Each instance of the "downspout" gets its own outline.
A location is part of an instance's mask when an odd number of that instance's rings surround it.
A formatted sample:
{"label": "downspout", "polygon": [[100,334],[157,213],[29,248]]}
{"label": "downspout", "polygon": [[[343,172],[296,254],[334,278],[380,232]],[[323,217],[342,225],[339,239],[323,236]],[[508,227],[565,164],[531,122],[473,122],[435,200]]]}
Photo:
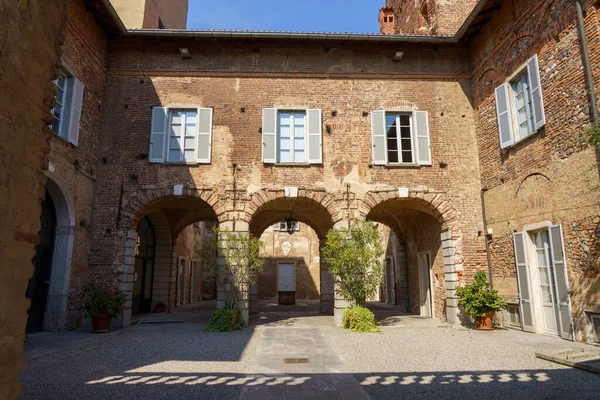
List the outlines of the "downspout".
{"label": "downspout", "polygon": [[490,284],[490,288],[493,289],[493,277],[491,264],[490,247],[490,238],[487,233],[488,231],[486,214],[485,201],[484,194],[489,190],[486,188],[482,188],[480,193],[481,197],[482,214],[483,220],[484,235],[486,246],[486,250],[488,269],[488,273]]}
{"label": "downspout", "polygon": [[590,62],[589,54],[588,41],[586,33],[581,0],[576,0],[576,4],[578,24],[578,29],[580,38],[582,58],[586,82],[588,87],[589,103],[591,110],[591,119],[592,123],[596,123],[598,120],[598,111],[596,103],[596,94]]}

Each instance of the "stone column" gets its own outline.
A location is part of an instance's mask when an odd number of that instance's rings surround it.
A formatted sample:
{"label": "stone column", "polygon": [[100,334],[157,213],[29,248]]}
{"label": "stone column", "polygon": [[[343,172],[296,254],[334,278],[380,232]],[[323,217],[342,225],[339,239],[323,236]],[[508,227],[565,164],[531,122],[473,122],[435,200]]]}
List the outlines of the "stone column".
{"label": "stone column", "polygon": [[443,254],[445,281],[446,293],[446,312],[447,322],[450,324],[455,324],[457,320],[458,299],[456,295],[456,290],[458,279],[458,274],[456,273],[454,253],[454,242],[452,239],[452,234],[449,230],[441,233],[441,235]]}
{"label": "stone column", "polygon": [[[242,289],[237,298],[236,305],[241,311],[242,317],[245,325],[248,325],[249,319],[249,282],[247,282]],[[219,229],[238,235],[249,236],[249,227],[247,223],[242,221],[229,221],[219,224]],[[217,292],[217,308],[221,308],[225,306],[232,289],[229,285],[224,285],[218,279]],[[223,271],[225,267],[225,258],[219,255],[218,262],[218,266],[219,270]]]}
{"label": "stone column", "polygon": [[[320,269],[320,313],[323,314],[330,315],[334,314],[334,279],[328,271],[327,266],[322,262],[321,257],[319,257]],[[319,245],[319,249],[326,244],[325,239],[321,239]]]}
{"label": "stone column", "polygon": [[67,310],[67,306],[72,256],[72,252],[75,230],[75,226],[56,226],[55,240],[49,289],[47,310],[44,314],[44,330],[49,331],[62,331],[72,329],[73,321],[69,321]]}
{"label": "stone column", "polygon": [[121,320],[113,322],[124,328],[130,326],[131,322],[133,291],[134,284],[135,262],[135,254],[137,245],[138,233],[133,230],[128,230],[125,246],[124,262],[119,281],[119,291],[126,293],[126,303],[120,319]]}
{"label": "stone column", "polygon": [[[338,289],[339,285],[335,281],[332,276],[332,282],[334,282],[333,288],[334,302],[334,319],[336,326],[342,326],[342,319],[344,310],[350,305],[347,301],[343,299],[341,295],[338,293]],[[334,229],[348,228],[350,222],[346,221],[339,221],[334,225]]]}
{"label": "stone column", "polygon": [[406,244],[399,244],[397,248],[397,257],[396,261],[398,274],[396,278],[397,284],[397,290],[400,290],[400,302],[396,305],[399,306],[401,311],[407,313],[409,309],[409,303],[408,270]]}

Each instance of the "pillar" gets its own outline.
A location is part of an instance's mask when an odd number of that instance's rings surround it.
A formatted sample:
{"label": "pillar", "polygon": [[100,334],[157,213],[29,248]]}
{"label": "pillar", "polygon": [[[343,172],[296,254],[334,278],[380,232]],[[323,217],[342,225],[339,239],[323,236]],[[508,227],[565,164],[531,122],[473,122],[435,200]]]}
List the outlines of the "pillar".
{"label": "pillar", "polygon": [[122,328],[130,326],[131,322],[133,291],[135,267],[135,254],[137,245],[138,233],[133,230],[129,230],[127,233],[125,248],[125,254],[123,268],[119,280],[119,291],[126,293],[126,301],[124,309],[121,315],[120,321],[114,321]]}
{"label": "pillar", "polygon": [[455,324],[457,321],[458,299],[456,295],[456,290],[458,279],[458,275],[456,272],[454,254],[454,242],[452,239],[452,234],[449,230],[441,233],[441,237],[443,253],[444,268],[446,295],[446,316],[448,324]]}
{"label": "pillar", "polygon": [[[338,285],[332,276],[331,281],[333,284],[333,294],[334,300],[333,304],[334,308],[334,320],[336,326],[342,326],[343,311],[351,305],[339,294],[338,289]],[[334,225],[334,229],[347,228],[349,225],[349,221],[339,221]],[[326,273],[331,276],[328,272]]]}
{"label": "pillar", "polygon": [[[327,267],[320,259],[320,313],[323,314],[330,315],[334,314],[334,279],[328,271]],[[326,244],[323,238],[320,243],[319,249]]]}

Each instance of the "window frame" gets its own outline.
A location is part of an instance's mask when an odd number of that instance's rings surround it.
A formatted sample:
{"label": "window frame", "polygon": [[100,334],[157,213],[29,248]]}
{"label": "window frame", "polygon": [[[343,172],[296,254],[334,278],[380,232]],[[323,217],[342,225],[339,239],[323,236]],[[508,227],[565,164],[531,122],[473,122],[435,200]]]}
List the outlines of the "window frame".
{"label": "window frame", "polygon": [[[536,133],[535,124],[535,120],[533,112],[533,101],[531,87],[528,73],[527,64],[508,81],[511,120],[513,129],[513,137],[514,143],[513,145]],[[520,83],[524,84],[523,93],[525,98],[525,102],[524,106],[526,110],[527,134],[523,136],[521,134],[521,124],[519,121],[519,110],[517,102],[517,96],[520,94],[514,88]]]}
{"label": "window frame", "polygon": [[[276,108],[276,123],[277,121],[276,130],[276,164],[297,164],[301,165],[305,164],[309,164],[308,157],[308,108]],[[290,114],[290,138],[289,136],[290,144],[289,153],[292,160],[288,161],[281,161],[281,117],[280,119],[281,114]],[[294,145],[295,139],[295,124],[292,123],[295,119],[294,114],[300,114],[300,113],[304,115],[303,135],[304,147],[303,151],[304,157],[304,161],[295,161],[295,149]]]}
{"label": "window frame", "polygon": [[[54,124],[54,119],[50,126],[53,133],[66,140],[68,139],[68,115],[66,115],[68,108],[67,100],[68,102],[67,94],[69,91],[69,82],[72,77],[68,75],[64,68],[59,69],[59,75],[57,79],[53,80],[53,84],[59,89],[62,90],[62,95],[59,102],[57,95],[55,98],[56,104],[60,104],[61,112],[61,117],[57,118],[55,113],[56,105],[52,108],[51,112],[53,116],[53,118],[58,120],[58,127],[56,132],[53,128]],[[62,89],[58,84],[58,82],[62,77],[64,82],[64,86]],[[72,102],[73,91],[71,88],[70,93]],[[67,125],[64,123],[67,122]]]}
{"label": "window frame", "polygon": [[[383,110],[384,114],[385,128],[385,145],[386,165],[391,166],[410,166],[418,164],[415,153],[415,141],[416,137],[415,132],[415,114],[413,110]],[[411,162],[400,161],[402,157],[401,133],[399,128],[401,128],[400,121],[400,115],[408,115],[409,117],[410,138],[411,148]],[[398,154],[398,162],[389,162],[389,155],[390,151],[388,145],[389,137],[388,139],[387,116],[392,114],[396,114],[396,135],[397,147],[396,151]]]}
{"label": "window frame", "polygon": [[[174,107],[167,107],[167,111],[166,144],[164,162],[166,164],[198,164],[197,160],[198,148],[198,128],[199,116],[198,107],[172,106]],[[182,119],[180,125],[182,130],[180,136],[183,140],[181,144],[180,155],[181,159],[178,161],[173,161],[169,160],[171,148],[170,149],[171,141],[171,129],[173,124],[172,119],[173,119],[172,112],[183,112]],[[186,113],[193,111],[196,113],[196,121],[194,127],[195,132],[193,141],[194,145],[193,150],[194,154],[193,161],[186,161],[185,154],[186,149],[185,144],[186,135],[187,115]]]}

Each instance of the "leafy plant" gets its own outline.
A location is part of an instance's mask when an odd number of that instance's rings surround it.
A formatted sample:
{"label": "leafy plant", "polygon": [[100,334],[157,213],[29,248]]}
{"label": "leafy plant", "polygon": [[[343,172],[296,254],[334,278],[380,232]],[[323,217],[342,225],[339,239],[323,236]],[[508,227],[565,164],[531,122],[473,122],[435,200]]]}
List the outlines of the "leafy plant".
{"label": "leafy plant", "polygon": [[600,122],[596,122],[583,131],[583,140],[586,144],[591,146],[596,149],[600,149]]}
{"label": "leafy plant", "polygon": [[372,222],[355,222],[348,228],[330,230],[327,235],[327,242],[322,251],[323,261],[338,284],[336,291],[353,306],[364,306],[367,300],[376,294],[383,278],[384,268],[384,263],[383,259],[384,253],[377,229]]}
{"label": "leafy plant", "polygon": [[374,314],[369,309],[362,307],[349,307],[344,310],[342,324],[344,328],[357,332],[381,332],[381,330],[376,326]]}
{"label": "leafy plant", "polygon": [[247,233],[234,233],[214,227],[213,234],[202,245],[200,249],[204,265],[213,271],[213,278],[224,288],[227,295],[226,308],[234,309],[240,295],[247,292],[250,285],[255,283],[256,276],[263,268],[265,261],[260,255],[262,249],[264,245],[259,238],[252,237]]}
{"label": "leafy plant", "polygon": [[126,297],[125,293],[110,291],[92,283],[88,283],[82,288],[82,293],[85,297],[84,309],[86,317],[92,317],[104,314],[107,314],[114,318],[119,316],[123,309],[126,301]]}
{"label": "leafy plant", "polygon": [[474,317],[483,317],[490,313],[496,312],[506,308],[508,304],[503,301],[496,290],[490,289],[490,284],[486,279],[486,273],[483,271],[478,271],[474,277],[474,282],[463,287],[458,287],[455,292],[460,299],[460,302],[466,313]]}
{"label": "leafy plant", "polygon": [[[222,308],[215,311],[212,315],[210,319],[209,324],[205,327],[204,332],[229,332],[242,329],[243,321],[240,310],[236,308]],[[239,316],[237,323],[234,324],[234,318],[237,313]]]}

